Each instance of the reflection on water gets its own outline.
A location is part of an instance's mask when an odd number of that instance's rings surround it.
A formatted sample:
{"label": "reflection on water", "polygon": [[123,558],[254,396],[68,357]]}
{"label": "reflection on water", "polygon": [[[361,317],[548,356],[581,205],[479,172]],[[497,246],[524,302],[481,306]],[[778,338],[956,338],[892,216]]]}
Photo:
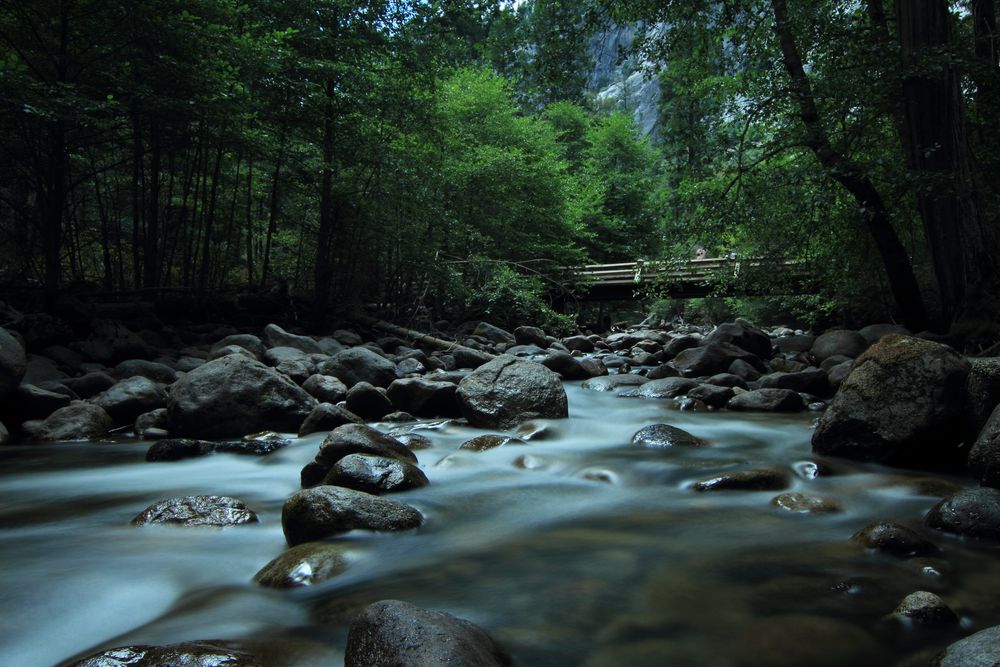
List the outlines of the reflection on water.
{"label": "reflection on water", "polygon": [[[995,594],[1000,576],[994,550],[938,535],[929,536],[944,549],[941,557],[901,561],[861,551],[846,540],[869,521],[888,518],[915,526],[941,490],[924,475],[812,457],[808,415],[787,416],[677,412],[658,401],[622,398],[569,386],[569,420],[550,422],[542,439],[479,453],[457,450],[462,442],[484,431],[442,424],[419,430],[434,446],[416,453],[432,485],[397,497],[419,508],[427,516],[423,528],[403,534],[354,533],[342,537],[351,566],[341,576],[308,590],[275,592],[255,586],[251,576],[285,547],[280,527],[281,504],[297,487],[299,469],[314,456],[322,435],[309,436],[265,459],[220,455],[176,463],[145,463],[143,443],[35,445],[0,450],[0,605],[0,665],[48,665],[96,648],[136,643],[163,644],[202,639],[289,639],[306,648],[291,661],[300,664],[340,659],[347,622],[357,608],[374,600],[396,598],[463,616],[485,627],[526,665],[882,665],[944,645],[957,635],[921,633],[885,619],[905,595],[918,589],[939,593],[964,619],[960,635],[1000,621]],[[240,497],[260,515],[261,524],[222,530],[127,526],[130,519],[155,500],[189,494],[219,494]],[[789,471],[789,492],[810,493],[839,505],[840,512],[803,514],[777,509],[769,503],[778,491],[694,493],[692,483],[723,472],[774,465]],[[635,430],[656,422],[671,423],[709,441],[709,448],[642,451],[628,444]]]}

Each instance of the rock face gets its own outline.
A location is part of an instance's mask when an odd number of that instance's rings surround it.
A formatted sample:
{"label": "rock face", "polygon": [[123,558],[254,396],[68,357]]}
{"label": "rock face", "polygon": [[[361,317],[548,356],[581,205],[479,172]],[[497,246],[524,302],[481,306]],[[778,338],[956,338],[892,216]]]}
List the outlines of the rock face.
{"label": "rock face", "polygon": [[459,385],[457,394],[462,412],[471,425],[478,427],[504,429],[516,427],[519,423],[536,418],[564,418],[568,416],[567,398],[558,375],[538,363],[517,360],[509,355],[503,355],[484,365],[464,378]]}
{"label": "rock face", "polygon": [[188,496],[160,501],[147,508],[133,519],[131,523],[136,526],[155,524],[169,524],[187,526],[231,526],[258,522],[257,515],[241,500],[224,496]]}
{"label": "rock face", "polygon": [[13,394],[25,373],[27,362],[25,351],[17,339],[4,329],[0,327],[0,402],[5,401]]}
{"label": "rock face", "polygon": [[410,667],[437,667],[443,665],[457,665],[481,667],[509,665],[510,661],[485,632],[473,624],[446,613],[427,610],[397,600],[384,600],[366,607],[351,623],[346,648],[345,667],[393,667],[403,665]]}
{"label": "rock face", "polygon": [[943,531],[981,539],[1000,540],[1000,490],[992,488],[972,488],[963,490],[941,501],[931,509],[925,517],[925,521],[929,526]]}
{"label": "rock face", "polygon": [[397,378],[395,363],[364,347],[356,347],[339,352],[328,360],[320,364],[319,371],[323,374],[338,377],[348,388],[360,382],[367,382],[375,386],[387,387]]}
{"label": "rock face", "polygon": [[953,465],[961,435],[961,423],[969,365],[961,355],[946,346],[916,338],[890,334],[874,345],[858,359],[815,430],[812,440],[813,450],[817,453],[856,459],[877,461],[892,465],[937,466]]}
{"label": "rock face", "polygon": [[949,645],[931,664],[935,667],[994,667],[1000,663],[1000,626],[993,626]]}
{"label": "rock face", "polygon": [[421,525],[423,518],[419,511],[407,505],[359,491],[332,486],[319,486],[293,494],[284,504],[282,512],[282,526],[288,545],[293,546],[357,529],[380,531],[396,531],[412,529]]}
{"label": "rock face", "polygon": [[74,401],[69,405],[57,410],[47,417],[34,434],[35,439],[50,441],[77,440],[91,440],[103,438],[108,430],[112,428],[113,422],[109,415],[99,406],[81,401]]}
{"label": "rock face", "polygon": [[229,355],[206,364],[192,371],[174,384],[170,391],[168,407],[169,430],[176,435],[209,438],[221,438],[268,430],[296,432],[317,401],[289,379],[260,363],[242,355]]}

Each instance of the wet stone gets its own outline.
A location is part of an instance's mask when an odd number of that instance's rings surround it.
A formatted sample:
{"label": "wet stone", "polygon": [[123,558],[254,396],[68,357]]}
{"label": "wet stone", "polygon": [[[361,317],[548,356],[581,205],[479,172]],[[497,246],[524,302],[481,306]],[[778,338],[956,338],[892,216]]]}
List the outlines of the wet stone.
{"label": "wet stone", "polygon": [[691,447],[705,447],[708,443],[675,426],[660,423],[647,426],[634,434],[631,441],[633,444],[648,448]]}
{"label": "wet stone", "polygon": [[777,496],[771,500],[771,504],[776,507],[783,510],[795,513],[832,513],[837,512],[841,509],[837,503],[812,495],[801,493],[785,493]]}
{"label": "wet stone", "polygon": [[692,488],[696,491],[702,492],[734,490],[749,491],[782,490],[789,485],[789,476],[786,471],[774,468],[759,469],[744,470],[727,473],[695,483]]}
{"label": "wet stone", "polygon": [[901,558],[936,555],[939,551],[937,547],[914,531],[904,526],[890,522],[878,522],[869,525],[854,534],[850,539],[868,548]]}
{"label": "wet stone", "polygon": [[139,526],[155,524],[166,524],[186,526],[233,526],[259,522],[257,515],[241,500],[225,496],[207,495],[203,496],[189,496],[158,501],[133,518],[132,525]]}
{"label": "wet stone", "polygon": [[930,510],[924,520],[928,526],[942,531],[979,539],[1000,540],[1000,489],[981,487],[962,490],[941,501]]}
{"label": "wet stone", "polygon": [[425,450],[433,447],[433,443],[431,439],[423,435],[415,433],[393,433],[392,435],[402,444],[412,451]]}
{"label": "wet stone", "polygon": [[527,444],[522,438],[500,435],[488,434],[475,437],[462,443],[459,448],[465,450],[480,452],[508,445],[522,445]]}
{"label": "wet stone", "polygon": [[645,377],[632,374],[616,374],[596,377],[586,381],[581,385],[583,389],[597,391],[612,392],[627,387],[633,387],[644,384],[651,381]]}
{"label": "wet stone", "polygon": [[429,481],[424,473],[417,467],[409,463],[390,458],[361,454],[352,454],[338,460],[323,480],[323,484],[344,487],[378,495],[404,491],[427,486]]}
{"label": "wet stone", "polygon": [[905,597],[892,614],[897,618],[907,619],[913,623],[921,626],[936,627],[945,627],[957,624],[960,620],[955,613],[941,598],[934,594],[926,591],[918,591]]}
{"label": "wet stone", "polygon": [[261,585],[272,588],[293,588],[310,586],[331,579],[347,569],[348,563],[344,556],[345,546],[328,542],[308,542],[290,548],[268,563],[254,576],[254,580]]}
{"label": "wet stone", "polygon": [[291,546],[324,538],[357,529],[377,531],[398,531],[416,528],[422,524],[423,518],[419,511],[407,505],[363,492],[334,486],[319,486],[293,494],[284,504],[282,512],[282,526],[287,542]]}

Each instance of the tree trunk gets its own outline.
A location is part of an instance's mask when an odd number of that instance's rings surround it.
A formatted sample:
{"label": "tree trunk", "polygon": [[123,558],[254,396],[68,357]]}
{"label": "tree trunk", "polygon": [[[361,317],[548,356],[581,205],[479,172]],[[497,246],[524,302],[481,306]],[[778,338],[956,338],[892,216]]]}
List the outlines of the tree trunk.
{"label": "tree trunk", "polygon": [[212,238],[222,161],[224,152],[224,139],[222,135],[227,129],[223,126],[219,139],[213,170],[210,194],[203,232],[202,256],[199,279],[199,289],[204,290],[208,289],[211,270],[211,252]]}
{"label": "tree trunk", "polygon": [[964,304],[968,284],[977,282],[981,236],[971,188],[971,172],[968,159],[960,77],[956,67],[947,58],[947,50],[951,44],[951,15],[946,0],[896,0],[898,38],[902,53],[904,75],[902,82],[904,117],[904,141],[911,168],[917,177],[916,199],[935,273],[941,305],[941,326],[946,329]]}
{"label": "tree trunk", "polygon": [[143,285],[149,288],[158,287],[160,271],[159,250],[160,235],[159,224],[159,215],[162,147],[161,143],[160,120],[155,111],[150,118],[150,155],[149,194],[144,237],[143,258]]}
{"label": "tree trunk", "polygon": [[269,201],[268,224],[263,254],[263,260],[261,278],[261,286],[266,285],[268,278],[270,262],[270,256],[272,244],[272,240],[276,230],[280,198],[280,180],[283,157],[283,151],[280,151],[275,163],[272,178],[271,189]]}
{"label": "tree trunk", "polygon": [[334,111],[333,100],[335,93],[335,83],[331,78],[326,85],[326,92],[322,146],[322,165],[320,198],[320,216],[315,258],[314,277],[315,300],[314,317],[318,326],[324,322],[333,280],[332,253],[334,237],[337,221],[337,208],[333,190],[334,162]]}
{"label": "tree trunk", "polygon": [[790,24],[785,0],[770,0],[780,44],[783,64],[791,80],[791,88],[798,104],[800,117],[806,129],[805,141],[829,176],[843,186],[853,197],[862,211],[862,220],[878,251],[886,271],[890,288],[904,323],[913,331],[926,329],[927,318],[919,287],[906,251],[892,225],[882,197],[870,179],[858,165],[833,148],[823,126]]}

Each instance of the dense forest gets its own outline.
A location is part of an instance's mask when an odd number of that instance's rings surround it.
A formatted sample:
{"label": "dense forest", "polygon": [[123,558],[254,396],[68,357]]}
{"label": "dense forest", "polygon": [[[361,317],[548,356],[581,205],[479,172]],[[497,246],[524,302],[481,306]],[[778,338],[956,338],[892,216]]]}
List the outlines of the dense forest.
{"label": "dense forest", "polygon": [[[568,280],[564,269],[592,262],[686,259],[700,245],[710,254],[800,261],[813,276],[812,294],[787,297],[788,287],[773,271],[740,274],[741,290],[774,297],[712,301],[747,315],[895,319],[916,330],[980,321],[996,312],[998,231],[1000,87],[995,1],[895,0],[788,2],[781,0],[658,1],[296,0],[6,0],[0,4],[0,262],[4,286],[32,287],[49,298],[65,288],[112,291],[170,288],[291,293],[308,302],[319,318],[364,303],[395,317],[487,316],[501,323],[539,323],[556,330],[571,323],[549,307],[553,286]],[[656,131],[640,132],[627,103],[596,95],[587,78],[602,34],[620,25],[637,25],[639,37],[625,57],[660,86]],[[731,276],[720,276],[718,294],[734,294]],[[660,300],[664,313],[679,306]]]}

